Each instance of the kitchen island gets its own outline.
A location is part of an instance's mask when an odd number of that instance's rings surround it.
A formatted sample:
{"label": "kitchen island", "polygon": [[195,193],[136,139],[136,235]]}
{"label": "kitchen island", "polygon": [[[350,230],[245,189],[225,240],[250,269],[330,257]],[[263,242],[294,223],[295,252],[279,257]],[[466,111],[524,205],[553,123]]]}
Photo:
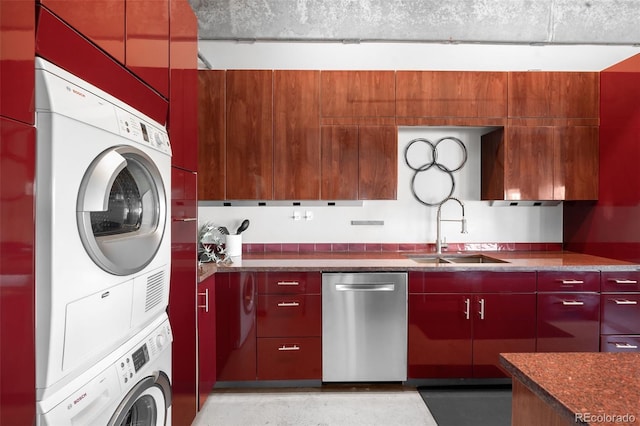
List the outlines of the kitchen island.
{"label": "kitchen island", "polygon": [[537,424],[550,426],[576,424],[601,425],[640,425],[640,353],[505,353],[500,356],[501,365],[513,376],[512,425],[516,426]]}

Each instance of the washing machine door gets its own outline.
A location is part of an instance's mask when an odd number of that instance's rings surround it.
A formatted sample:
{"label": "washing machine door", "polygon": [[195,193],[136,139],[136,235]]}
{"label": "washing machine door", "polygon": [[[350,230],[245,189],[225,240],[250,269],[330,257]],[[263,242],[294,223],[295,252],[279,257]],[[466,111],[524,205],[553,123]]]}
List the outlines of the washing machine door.
{"label": "washing machine door", "polygon": [[130,275],[141,270],[152,261],[162,241],[167,217],[167,199],[162,178],[153,160],[145,153],[131,146],[118,146],[104,151],[94,160],[86,171],[79,190],[77,205],[77,218],[80,237],[87,252],[93,261],[104,270],[115,275]]}
{"label": "washing machine door", "polygon": [[170,424],[169,418],[170,414],[169,408],[171,404],[171,392],[170,383],[167,375],[159,371],[156,375],[146,377],[137,384],[126,396],[117,408],[107,426],[158,426]]}

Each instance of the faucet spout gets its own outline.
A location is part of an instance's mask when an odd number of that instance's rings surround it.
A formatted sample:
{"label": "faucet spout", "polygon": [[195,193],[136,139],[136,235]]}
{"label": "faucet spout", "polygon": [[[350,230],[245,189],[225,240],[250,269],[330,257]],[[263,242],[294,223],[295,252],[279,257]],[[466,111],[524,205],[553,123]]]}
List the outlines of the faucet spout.
{"label": "faucet spout", "polygon": [[[437,218],[436,253],[441,255],[443,246],[441,235],[441,222],[445,221],[456,222],[461,222],[461,233],[465,234],[468,233],[467,226],[467,222],[465,216],[465,208],[463,203],[458,199],[454,197],[449,197],[442,202],[438,207],[437,214]],[[457,202],[461,206],[462,215],[460,219],[442,219],[441,214],[441,210],[443,205],[450,200]],[[445,246],[446,249],[446,243]]]}

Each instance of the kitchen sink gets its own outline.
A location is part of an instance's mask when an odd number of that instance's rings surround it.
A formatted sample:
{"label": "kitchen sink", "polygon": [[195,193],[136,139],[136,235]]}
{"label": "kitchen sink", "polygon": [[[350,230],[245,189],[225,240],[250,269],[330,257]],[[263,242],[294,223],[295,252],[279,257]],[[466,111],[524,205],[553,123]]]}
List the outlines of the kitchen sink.
{"label": "kitchen sink", "polygon": [[409,259],[419,263],[448,264],[480,264],[503,263],[508,263],[507,261],[479,254],[477,255],[407,255]]}

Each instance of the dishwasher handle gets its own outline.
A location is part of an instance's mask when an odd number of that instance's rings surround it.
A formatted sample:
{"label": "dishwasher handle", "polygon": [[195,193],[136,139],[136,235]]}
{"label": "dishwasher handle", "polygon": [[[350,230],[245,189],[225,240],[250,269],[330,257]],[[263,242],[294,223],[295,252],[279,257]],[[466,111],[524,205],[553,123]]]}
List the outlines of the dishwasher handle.
{"label": "dishwasher handle", "polygon": [[395,291],[395,283],[358,283],[356,284],[336,284],[334,288],[338,291]]}

